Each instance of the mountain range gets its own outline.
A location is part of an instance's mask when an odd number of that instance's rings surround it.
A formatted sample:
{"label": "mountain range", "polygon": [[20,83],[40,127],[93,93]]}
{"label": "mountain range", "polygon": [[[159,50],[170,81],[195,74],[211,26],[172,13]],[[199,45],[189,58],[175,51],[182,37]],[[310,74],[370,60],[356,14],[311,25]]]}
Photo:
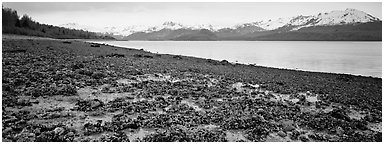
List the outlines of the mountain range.
{"label": "mountain range", "polygon": [[98,28],[71,23],[60,25],[62,27],[77,29],[101,33],[101,34],[108,35],[120,40],[173,40],[192,41],[196,40],[200,41],[225,40],[370,40],[381,41],[381,37],[382,21],[378,18],[357,9],[348,9],[344,10],[337,10],[316,15],[305,16],[301,15],[293,17],[272,19],[241,24],[230,27],[220,27],[208,24],[206,25],[197,25],[191,26],[169,21],[157,26],[142,26],[144,25],[121,27],[110,27]]}

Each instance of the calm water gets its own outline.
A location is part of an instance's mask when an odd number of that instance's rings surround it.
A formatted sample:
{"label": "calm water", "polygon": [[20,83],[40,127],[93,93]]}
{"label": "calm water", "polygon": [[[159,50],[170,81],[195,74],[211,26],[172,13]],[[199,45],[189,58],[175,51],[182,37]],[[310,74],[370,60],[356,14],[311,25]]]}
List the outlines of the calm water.
{"label": "calm water", "polygon": [[331,42],[299,41],[105,41],[103,42],[113,45],[132,48],[143,49],[155,53],[183,55],[220,60],[227,60],[231,62],[235,62],[249,64],[254,64],[264,66],[282,68],[297,69],[301,70],[322,72],[343,73],[368,76],[381,77],[382,69],[382,55],[381,42]]}

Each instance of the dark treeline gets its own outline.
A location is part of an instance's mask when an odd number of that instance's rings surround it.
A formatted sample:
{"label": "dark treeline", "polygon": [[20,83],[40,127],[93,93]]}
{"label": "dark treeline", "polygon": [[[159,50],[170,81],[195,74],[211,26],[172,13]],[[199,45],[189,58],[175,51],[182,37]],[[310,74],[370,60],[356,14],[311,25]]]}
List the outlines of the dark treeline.
{"label": "dark treeline", "polygon": [[97,33],[80,30],[77,30],[60,27],[45,24],[41,24],[35,21],[30,17],[28,15],[24,15],[20,18],[16,11],[12,9],[2,7],[2,26],[3,24],[2,31],[4,33],[11,34],[26,35],[33,36],[48,37],[62,39],[112,39],[114,38],[108,36],[98,35]]}

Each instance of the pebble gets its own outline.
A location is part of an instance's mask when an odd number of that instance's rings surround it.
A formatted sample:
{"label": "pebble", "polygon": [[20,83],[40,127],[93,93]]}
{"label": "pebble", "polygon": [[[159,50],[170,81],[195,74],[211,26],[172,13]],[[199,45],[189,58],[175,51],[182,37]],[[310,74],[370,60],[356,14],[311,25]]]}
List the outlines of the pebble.
{"label": "pebble", "polygon": [[29,132],[28,137],[35,137],[35,134],[34,133],[30,133]]}
{"label": "pebble", "polygon": [[287,131],[285,132],[295,130],[294,123],[294,121],[290,120],[282,120],[281,123],[282,126],[284,131]]}
{"label": "pebble", "polygon": [[344,130],[340,127],[337,127],[336,130],[337,135],[343,135],[344,134]]}
{"label": "pebble", "polygon": [[7,134],[7,133],[12,131],[12,128],[7,128],[2,131],[3,134]]}
{"label": "pebble", "polygon": [[74,136],[74,133],[72,132],[68,132],[70,133],[67,133],[68,138],[69,137]]}
{"label": "pebble", "polygon": [[101,105],[102,104],[98,101],[91,101],[91,108],[95,108]]}
{"label": "pebble", "polygon": [[282,137],[286,137],[287,135],[285,132],[281,131],[280,130],[277,134]]}
{"label": "pebble", "polygon": [[257,110],[257,113],[261,113],[264,112],[264,109],[260,108]]}
{"label": "pebble", "polygon": [[299,139],[303,142],[308,142],[310,140],[305,136],[299,136]]}
{"label": "pebble", "polygon": [[65,129],[61,127],[58,127],[54,129],[55,136],[56,135],[62,135],[65,131]]}
{"label": "pebble", "polygon": [[82,119],[84,119],[88,116],[84,114],[83,114],[79,114],[79,118]]}

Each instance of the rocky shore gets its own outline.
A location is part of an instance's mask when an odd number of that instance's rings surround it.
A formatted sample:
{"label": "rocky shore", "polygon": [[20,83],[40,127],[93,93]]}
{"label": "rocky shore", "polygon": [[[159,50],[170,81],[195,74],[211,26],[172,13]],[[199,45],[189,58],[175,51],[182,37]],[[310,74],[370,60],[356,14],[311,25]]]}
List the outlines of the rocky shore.
{"label": "rocky shore", "polygon": [[309,141],[342,142],[349,141],[382,142],[382,79],[378,78],[338,74],[308,72],[261,67],[251,65],[233,64],[226,61],[219,61],[174,55],[156,54],[141,50],[122,48],[105,45],[96,45],[80,41],[30,38],[5,37],[2,41],[2,142],[17,141],[21,142],[44,141],[57,142],[61,141],[74,142],[96,141],[115,142],[138,142],[145,141],[154,142],[175,141],[218,142],[227,141],[238,142]]}

